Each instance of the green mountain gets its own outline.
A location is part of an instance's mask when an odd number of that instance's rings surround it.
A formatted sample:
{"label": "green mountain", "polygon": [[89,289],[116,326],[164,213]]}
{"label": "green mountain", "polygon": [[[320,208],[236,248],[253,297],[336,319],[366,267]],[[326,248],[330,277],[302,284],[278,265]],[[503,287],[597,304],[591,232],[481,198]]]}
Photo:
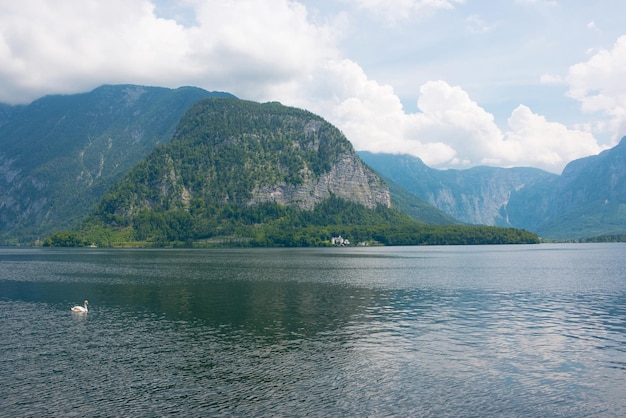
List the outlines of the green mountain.
{"label": "green mountain", "polygon": [[[195,104],[182,118],[171,142],[157,147],[122,179],[107,191],[78,232],[55,234],[46,243],[50,245],[72,245],[88,242],[103,246],[131,245],[214,244],[310,246],[329,244],[332,236],[341,235],[355,242],[376,241],[385,244],[422,244],[536,242],[537,236],[515,229],[469,227],[460,225],[432,226],[417,222],[394,207],[389,187],[360,160],[349,142],[338,129],[312,113],[274,103],[263,104],[235,99],[204,99]],[[438,211],[423,205],[429,217]],[[404,198],[407,205],[415,204],[416,199]],[[453,222],[449,217],[438,215],[449,223]]]}
{"label": "green mountain", "polygon": [[414,219],[427,224],[438,225],[452,225],[461,224],[458,220],[431,205],[389,179],[381,176],[381,177],[389,186],[390,193],[393,206]]}
{"label": "green mountain", "polygon": [[69,228],[85,216],[106,190],[158,144],[169,142],[182,114],[199,100],[206,97],[222,96],[233,97],[225,93],[208,92],[198,88],[186,87],[174,90],[162,88],[123,85],[119,86],[103,86],[88,93],[64,96],[60,95],[43,97],[26,106],[0,105],[0,245],[28,242],[45,236],[57,230]]}

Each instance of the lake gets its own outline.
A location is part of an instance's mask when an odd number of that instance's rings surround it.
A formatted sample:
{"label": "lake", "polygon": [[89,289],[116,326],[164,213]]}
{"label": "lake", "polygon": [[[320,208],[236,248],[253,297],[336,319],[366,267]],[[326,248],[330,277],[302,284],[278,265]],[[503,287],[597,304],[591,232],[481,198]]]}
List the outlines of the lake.
{"label": "lake", "polygon": [[[626,416],[626,244],[609,244],[553,244],[504,246],[392,247],[302,249],[118,250],[84,249],[0,248],[0,416],[216,416]],[[69,308],[88,299],[89,313],[73,314]]]}

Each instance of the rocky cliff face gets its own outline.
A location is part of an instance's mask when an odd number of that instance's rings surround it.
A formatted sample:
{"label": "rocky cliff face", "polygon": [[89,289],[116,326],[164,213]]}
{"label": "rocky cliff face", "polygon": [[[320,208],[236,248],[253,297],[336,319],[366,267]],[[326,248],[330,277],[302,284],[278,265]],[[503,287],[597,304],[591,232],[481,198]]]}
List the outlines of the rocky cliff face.
{"label": "rocky cliff face", "polygon": [[505,169],[489,167],[478,167],[466,170],[450,170],[440,173],[445,185],[430,192],[430,198],[426,201],[465,222],[474,224],[510,226],[507,220],[501,217],[501,208],[507,204],[513,191],[528,186],[544,174],[538,170],[520,168],[512,169]]}
{"label": "rocky cliff face", "polygon": [[626,203],[626,137],[615,147],[605,151],[596,156],[592,156],[573,161],[564,168],[556,192],[557,199],[553,199],[553,214],[564,213],[589,202],[612,203]]}
{"label": "rocky cliff face", "polygon": [[600,154],[573,161],[566,166],[562,174],[551,180],[539,182],[530,188],[517,191],[513,193],[506,209],[510,216],[511,222],[518,226],[536,231],[544,236],[554,238],[581,238],[605,234],[626,234],[626,137],[617,146]]}
{"label": "rocky cliff face", "polygon": [[544,178],[551,178],[557,176],[541,170],[529,168],[514,168],[508,169],[489,167],[480,167],[464,170],[436,170],[428,167],[418,158],[406,155],[374,154],[367,152],[358,153],[364,161],[377,172],[444,212],[465,223],[488,225],[511,226],[504,210],[513,192],[529,186]]}
{"label": "rocky cliff face", "polygon": [[[301,184],[289,184],[283,181],[275,184],[256,187],[252,192],[248,205],[266,202],[274,202],[287,206],[293,206],[306,210],[311,210],[317,204],[327,199],[332,195],[360,204],[368,208],[374,208],[379,205],[391,207],[390,189],[363,163],[346,140],[344,145],[338,148],[339,154],[332,157],[333,164],[327,172],[317,174],[307,168],[299,172],[304,176]],[[324,141],[328,140],[327,135],[323,131],[328,128],[328,124],[316,118],[303,121],[302,132],[305,138],[313,138],[307,142],[295,141],[290,145],[296,149],[305,148],[315,153],[319,154]]]}
{"label": "rocky cliff face", "polygon": [[386,184],[361,161],[346,138],[334,127],[319,117],[303,110],[286,107],[276,103],[261,104],[239,100],[209,99],[200,102],[183,117],[173,142],[156,150],[121,182],[106,198],[115,212],[125,217],[134,216],[146,209],[159,211],[171,209],[189,210],[196,205],[238,205],[244,207],[269,202],[311,211],[316,205],[332,196],[357,203],[371,209],[380,205],[389,208],[391,204],[390,192]]}
{"label": "rocky cliff face", "polygon": [[254,190],[248,204],[256,204],[264,202],[274,202],[288,206],[295,206],[301,209],[310,210],[317,204],[327,199],[332,195],[360,204],[368,208],[374,208],[379,205],[391,208],[391,201],[388,187],[371,170],[366,167],[354,153],[346,154],[340,156],[329,172],[323,174],[318,177],[308,175],[302,185],[289,185],[284,182],[268,186],[259,187]]}

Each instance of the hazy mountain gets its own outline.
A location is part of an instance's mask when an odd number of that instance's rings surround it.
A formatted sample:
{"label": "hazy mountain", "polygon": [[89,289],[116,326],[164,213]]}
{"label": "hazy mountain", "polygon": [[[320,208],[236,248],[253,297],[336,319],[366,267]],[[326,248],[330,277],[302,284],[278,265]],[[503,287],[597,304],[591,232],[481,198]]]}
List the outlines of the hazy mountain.
{"label": "hazy mountain", "polygon": [[12,114],[18,111],[23,107],[21,106],[12,106],[5,104],[0,103],[0,126],[1,126],[7,123],[10,119]]}
{"label": "hazy mountain", "polygon": [[489,167],[478,167],[465,170],[438,170],[428,167],[419,158],[407,155],[377,154],[369,152],[358,152],[363,161],[379,173],[425,201],[462,222],[473,224],[496,225],[508,226],[507,221],[502,219],[501,208],[506,205],[513,191],[557,176],[541,170],[532,168],[513,168],[509,169]]}
{"label": "hazy mountain", "polygon": [[26,106],[0,105],[0,243],[13,243],[29,241],[46,235],[55,230],[69,227],[82,218],[109,187],[158,144],[169,141],[182,114],[201,98],[216,96],[233,96],[223,93],[213,93],[197,88],[187,87],[174,90],[162,88],[123,85],[119,86],[104,86],[85,94],[45,96]]}
{"label": "hazy mountain", "polygon": [[413,194],[459,220],[474,224],[509,226],[526,229],[538,233],[545,238],[574,239],[607,234],[626,234],[626,139],[622,139],[619,145],[598,155],[575,160],[568,164],[560,176],[533,168],[502,168],[480,167],[464,170],[438,170],[427,167],[419,158],[405,155],[375,154],[360,151],[361,158],[378,173],[392,180]]}
{"label": "hazy mountain", "polygon": [[568,164],[560,177],[537,183],[532,187],[515,191],[505,209],[511,224],[533,230],[544,236],[554,238],[580,238],[601,235],[626,233],[626,136],[618,145],[597,155],[575,160]]}

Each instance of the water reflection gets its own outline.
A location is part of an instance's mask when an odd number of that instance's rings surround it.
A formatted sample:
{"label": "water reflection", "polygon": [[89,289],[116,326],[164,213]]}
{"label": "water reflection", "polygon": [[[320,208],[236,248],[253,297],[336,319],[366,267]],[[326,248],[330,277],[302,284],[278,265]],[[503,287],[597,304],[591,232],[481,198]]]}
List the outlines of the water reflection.
{"label": "water reflection", "polygon": [[[496,248],[479,255],[474,248],[338,250],[111,251],[61,251],[0,254],[0,312],[5,320],[1,331],[8,341],[22,341],[23,348],[0,342],[3,379],[21,372],[22,380],[0,390],[0,398],[9,400],[13,414],[88,415],[105,406],[111,414],[262,415],[369,415],[513,415],[522,416],[621,415],[626,405],[619,390],[626,375],[626,263],[603,269],[589,281],[590,258],[549,249],[550,256],[522,246],[507,250]],[[71,315],[70,306],[86,298],[91,302],[88,315]],[[94,384],[88,388],[61,383],[72,375]],[[602,266],[612,254],[603,248],[595,263]],[[570,266],[574,259],[584,260],[584,267]]]}
{"label": "water reflection", "polygon": [[87,320],[88,313],[82,312],[78,312],[70,311],[72,316],[73,320],[77,322],[81,322]]}

